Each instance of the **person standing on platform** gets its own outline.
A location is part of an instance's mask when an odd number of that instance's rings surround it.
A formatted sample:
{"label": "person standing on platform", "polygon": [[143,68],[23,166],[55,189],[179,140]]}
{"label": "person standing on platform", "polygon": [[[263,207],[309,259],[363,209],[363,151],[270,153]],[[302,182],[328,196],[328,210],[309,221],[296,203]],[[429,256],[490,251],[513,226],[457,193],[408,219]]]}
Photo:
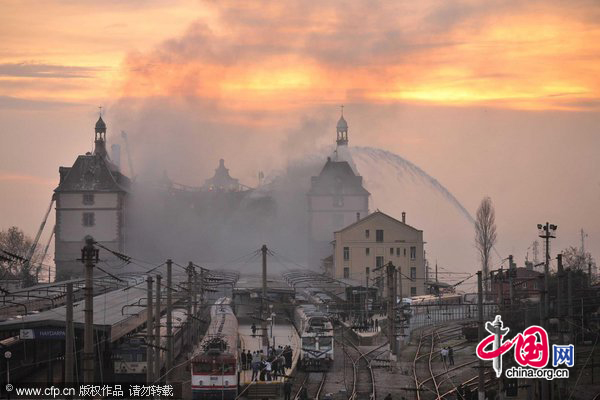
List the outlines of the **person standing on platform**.
{"label": "person standing on platform", "polygon": [[253,357],[250,351],[251,350],[248,350],[246,359],[247,361],[246,369],[250,369],[251,367],[252,359]]}
{"label": "person standing on platform", "polygon": [[449,347],[448,349],[448,353],[449,365],[454,365],[454,352],[452,347]]}
{"label": "person standing on platform", "polygon": [[293,351],[292,350],[290,346],[286,346],[285,356],[286,362],[286,368],[290,369],[292,366]]}
{"label": "person standing on platform", "polygon": [[272,380],[272,366],[271,362],[267,361],[265,361],[265,366],[267,382]]}
{"label": "person standing on platform", "polygon": [[247,362],[247,357],[245,349],[242,349],[241,356],[241,360],[242,370],[246,370]]}
{"label": "person standing on platform", "polygon": [[284,396],[284,400],[290,400],[292,388],[292,384],[291,379],[287,379],[284,384],[283,387]]}
{"label": "person standing on platform", "polygon": [[251,328],[253,338],[256,334],[256,330],[257,330],[255,322],[254,324],[253,322]]}
{"label": "person standing on platform", "polygon": [[379,330],[379,324],[378,319],[375,319],[375,331],[378,332]]}
{"label": "person standing on platform", "polygon": [[261,362],[260,363],[260,358],[257,352],[255,352],[253,357],[252,360],[252,380],[254,381],[258,376],[260,368]]}

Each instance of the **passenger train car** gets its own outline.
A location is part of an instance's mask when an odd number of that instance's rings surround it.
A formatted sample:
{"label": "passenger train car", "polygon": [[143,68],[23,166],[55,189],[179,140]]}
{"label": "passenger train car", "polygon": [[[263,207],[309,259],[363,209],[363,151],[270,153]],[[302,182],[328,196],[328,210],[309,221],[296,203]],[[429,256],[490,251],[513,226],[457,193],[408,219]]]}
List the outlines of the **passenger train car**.
{"label": "passenger train car", "polygon": [[462,294],[456,293],[444,293],[440,295],[431,295],[415,296],[411,298],[410,302],[407,302],[407,304],[411,314],[428,313],[428,306],[435,306],[458,305],[463,304],[464,302]]}
{"label": "passenger train car", "polygon": [[230,298],[223,297],[217,300],[211,308],[210,315],[210,324],[203,339],[191,360],[191,376],[192,396],[194,400],[216,399],[225,400],[232,400],[236,398],[237,394],[238,378],[237,374],[238,366],[238,321],[232,310]]}
{"label": "passenger train car", "polygon": [[[147,349],[146,342],[147,330],[145,329],[137,334],[124,338],[113,351],[113,368],[115,382],[146,382],[147,364]],[[179,355],[182,349],[184,333],[186,326],[187,316],[185,312],[180,310],[173,310],[172,315],[173,349],[173,360]],[[166,325],[167,319],[165,315],[160,322],[160,343],[159,347],[167,349],[167,334]],[[160,360],[161,366],[160,370],[163,372],[166,364],[166,352],[160,349]]]}
{"label": "passenger train car", "polygon": [[329,317],[325,313],[321,312],[313,305],[306,304],[296,307],[294,317],[294,325],[301,339],[301,344],[300,357],[298,363],[298,368],[308,371],[326,371],[332,366],[334,358],[334,336],[333,325]]}

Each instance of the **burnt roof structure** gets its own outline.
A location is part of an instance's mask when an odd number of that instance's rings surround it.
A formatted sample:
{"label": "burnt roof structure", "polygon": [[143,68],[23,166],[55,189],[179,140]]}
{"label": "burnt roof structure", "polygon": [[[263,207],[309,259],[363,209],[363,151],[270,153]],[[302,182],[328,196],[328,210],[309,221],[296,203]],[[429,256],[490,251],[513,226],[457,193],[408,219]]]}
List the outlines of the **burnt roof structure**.
{"label": "burnt roof structure", "polygon": [[363,186],[362,176],[356,175],[347,161],[333,161],[328,157],[327,161],[319,175],[311,178],[311,188],[308,194],[311,195],[368,195],[370,194]]}
{"label": "burnt roof structure", "polygon": [[203,186],[204,189],[211,191],[239,191],[240,187],[239,180],[231,177],[229,174],[229,170],[225,167],[224,163],[224,159],[220,159],[218,168],[215,169],[215,173],[213,177],[206,180]]}

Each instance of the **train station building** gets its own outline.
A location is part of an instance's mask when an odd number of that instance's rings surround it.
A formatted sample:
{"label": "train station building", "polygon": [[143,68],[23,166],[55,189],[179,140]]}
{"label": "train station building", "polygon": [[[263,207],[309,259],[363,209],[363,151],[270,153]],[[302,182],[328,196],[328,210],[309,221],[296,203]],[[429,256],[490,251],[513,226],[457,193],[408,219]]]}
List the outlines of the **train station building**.
{"label": "train station building", "polygon": [[384,282],[385,270],[384,266],[390,262],[402,272],[402,292],[404,297],[421,295],[425,293],[425,267],[423,231],[407,225],[404,212],[402,220],[398,220],[378,210],[334,233],[332,270],[328,271],[333,278],[354,280],[368,287],[378,287],[382,293],[385,286]]}

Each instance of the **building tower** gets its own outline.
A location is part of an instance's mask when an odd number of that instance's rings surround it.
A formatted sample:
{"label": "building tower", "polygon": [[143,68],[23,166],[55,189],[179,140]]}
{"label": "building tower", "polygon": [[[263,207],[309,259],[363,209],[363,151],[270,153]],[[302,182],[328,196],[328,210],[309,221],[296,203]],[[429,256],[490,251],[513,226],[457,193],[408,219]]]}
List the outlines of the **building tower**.
{"label": "building tower", "polygon": [[[76,260],[81,257],[81,250],[88,235],[96,241],[115,251],[123,252],[125,247],[124,226],[124,219],[126,199],[130,184],[129,179],[120,173],[117,167],[110,161],[106,149],[106,125],[101,116],[95,124],[94,152],[78,156],[72,167],[59,167],[59,186],[55,189],[56,205],[55,251],[56,279],[61,280],[84,275],[81,262]],[[117,259],[107,252],[102,257],[106,260]],[[118,265],[110,262],[106,265]]]}
{"label": "building tower", "polygon": [[348,144],[348,125],[343,115],[343,106],[342,106],[341,110],[341,115],[336,127],[337,135],[337,141],[336,139],[337,146],[347,146]]}
{"label": "building tower", "polygon": [[330,255],[332,251],[330,242],[334,239],[334,232],[367,215],[368,211],[368,201],[370,193],[363,187],[362,178],[357,172],[348,150],[348,125],[342,114],[336,126],[336,150],[333,157],[328,157],[319,175],[311,177],[311,188],[307,194],[309,226],[309,266],[318,267],[323,259]]}

